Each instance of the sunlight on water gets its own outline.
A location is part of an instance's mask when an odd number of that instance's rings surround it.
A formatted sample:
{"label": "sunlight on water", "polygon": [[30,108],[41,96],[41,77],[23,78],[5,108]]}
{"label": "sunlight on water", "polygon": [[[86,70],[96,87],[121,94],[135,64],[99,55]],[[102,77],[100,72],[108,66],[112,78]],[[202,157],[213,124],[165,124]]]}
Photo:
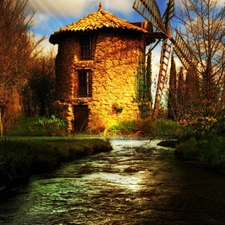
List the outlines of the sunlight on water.
{"label": "sunlight on water", "polygon": [[84,179],[86,179],[94,182],[98,181],[98,182],[106,184],[106,185],[115,186],[115,188],[123,188],[124,190],[129,189],[135,192],[139,190],[141,182],[141,178],[137,176],[131,175],[124,175],[116,173],[115,174],[109,173],[94,173],[89,175]]}
{"label": "sunlight on water", "polygon": [[120,139],[116,140],[112,140],[111,143],[113,149],[117,150],[121,150],[125,148],[135,148],[139,147],[148,148],[154,148],[158,149],[163,148],[163,147],[156,145],[162,140],[156,139],[151,140],[147,140],[129,139]]}

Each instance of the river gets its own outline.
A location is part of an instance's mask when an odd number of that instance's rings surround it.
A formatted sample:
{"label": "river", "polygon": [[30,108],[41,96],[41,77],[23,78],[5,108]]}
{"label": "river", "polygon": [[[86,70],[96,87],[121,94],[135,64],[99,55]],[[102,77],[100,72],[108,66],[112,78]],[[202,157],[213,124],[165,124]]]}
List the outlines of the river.
{"label": "river", "polygon": [[6,199],[0,201],[0,224],[19,225],[65,225],[69,224],[84,225],[182,225],[205,225],[209,224],[216,225],[225,225],[225,177],[218,175],[196,168],[192,165],[185,164],[174,157],[173,149],[156,146],[159,141],[124,139],[112,139],[111,142],[113,147],[112,151],[90,156],[76,161],[65,164],[53,173],[33,177],[29,184],[19,190],[17,194]]}

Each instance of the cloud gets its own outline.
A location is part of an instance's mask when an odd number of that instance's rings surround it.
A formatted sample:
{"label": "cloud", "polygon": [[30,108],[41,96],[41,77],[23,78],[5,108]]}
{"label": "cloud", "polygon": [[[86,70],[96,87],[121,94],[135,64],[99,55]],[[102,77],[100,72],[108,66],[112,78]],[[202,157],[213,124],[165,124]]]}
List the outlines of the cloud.
{"label": "cloud", "polygon": [[106,11],[119,12],[126,15],[127,14],[129,14],[133,12],[133,8],[132,8],[134,0],[122,0],[124,1],[118,0],[104,0],[106,1],[102,1],[103,7]]}
{"label": "cloud", "polygon": [[[29,3],[35,10],[38,13],[49,15],[51,17],[52,15],[59,16],[73,16],[79,18],[86,15],[90,13],[98,10],[99,6],[99,0],[31,0]],[[114,11],[126,14],[132,12],[132,10],[133,0],[122,0],[124,1],[118,0],[100,0],[102,1],[103,9],[107,11]]]}
{"label": "cloud", "polygon": [[103,10],[108,11],[117,15],[118,14],[124,18],[126,18],[130,15],[135,12],[132,7],[133,3],[133,0],[90,0],[31,0],[28,2],[30,7],[34,9],[35,13],[34,18],[35,18],[34,29],[40,34],[44,34],[48,36],[56,30],[77,20],[89,14],[98,10],[99,6],[99,2],[101,1],[103,6]]}
{"label": "cloud", "polygon": [[33,0],[28,3],[35,9],[36,13],[44,14],[49,16],[51,17],[52,15],[59,16],[63,16],[61,15],[67,16],[74,15],[78,14],[84,10],[85,6],[86,4],[87,6],[87,1],[83,1],[77,0],[78,1],[70,0],[63,0],[65,1],[59,0]]}

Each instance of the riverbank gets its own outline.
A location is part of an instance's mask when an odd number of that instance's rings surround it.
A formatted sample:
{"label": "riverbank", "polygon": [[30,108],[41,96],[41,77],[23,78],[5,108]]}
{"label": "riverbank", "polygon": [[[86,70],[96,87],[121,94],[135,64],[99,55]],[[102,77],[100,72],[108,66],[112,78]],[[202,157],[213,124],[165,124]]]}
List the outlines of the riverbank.
{"label": "riverbank", "polygon": [[53,170],[59,167],[62,163],[78,159],[83,157],[101,152],[113,150],[109,142],[109,141],[98,138],[88,138],[84,139],[80,138],[64,138],[58,137],[50,138],[46,137],[40,138],[29,138],[31,137],[24,138],[20,138],[4,138],[0,139],[0,194],[2,194],[9,190],[13,190],[17,188],[22,185],[27,183],[32,175],[37,174],[48,172]]}
{"label": "riverbank", "polygon": [[174,157],[174,149],[158,146],[159,140],[122,138],[109,138],[114,151],[98,154],[65,164],[51,173],[34,176],[30,180],[29,185],[19,189],[16,195],[0,201],[0,225],[37,224],[92,224],[96,225],[109,224],[138,225],[136,224],[187,225],[197,225],[201,224],[208,225],[214,225],[225,224],[224,207],[225,209],[225,186],[224,177],[216,175],[182,162]]}
{"label": "riverbank", "polygon": [[214,135],[210,134],[200,138],[191,137],[190,139],[183,141],[179,141],[175,149],[175,156],[179,159],[185,162],[196,166],[197,167],[203,168],[224,175],[225,173],[225,138],[224,136]]}

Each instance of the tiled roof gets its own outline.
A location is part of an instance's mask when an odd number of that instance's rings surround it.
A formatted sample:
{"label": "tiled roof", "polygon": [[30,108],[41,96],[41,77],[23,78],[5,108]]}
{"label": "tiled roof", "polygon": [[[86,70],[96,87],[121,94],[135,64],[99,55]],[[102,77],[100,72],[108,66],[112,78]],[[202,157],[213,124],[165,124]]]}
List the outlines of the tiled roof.
{"label": "tiled roof", "polygon": [[64,27],[63,27],[53,33],[50,38],[50,42],[54,44],[58,42],[56,40],[58,35],[67,32],[73,32],[88,31],[95,30],[103,28],[113,28],[115,29],[117,28],[137,31],[145,33],[149,32],[147,30],[130,23],[128,21],[121,19],[110,13],[102,9],[102,5],[100,2],[98,11],[94,12],[83,18]]}

